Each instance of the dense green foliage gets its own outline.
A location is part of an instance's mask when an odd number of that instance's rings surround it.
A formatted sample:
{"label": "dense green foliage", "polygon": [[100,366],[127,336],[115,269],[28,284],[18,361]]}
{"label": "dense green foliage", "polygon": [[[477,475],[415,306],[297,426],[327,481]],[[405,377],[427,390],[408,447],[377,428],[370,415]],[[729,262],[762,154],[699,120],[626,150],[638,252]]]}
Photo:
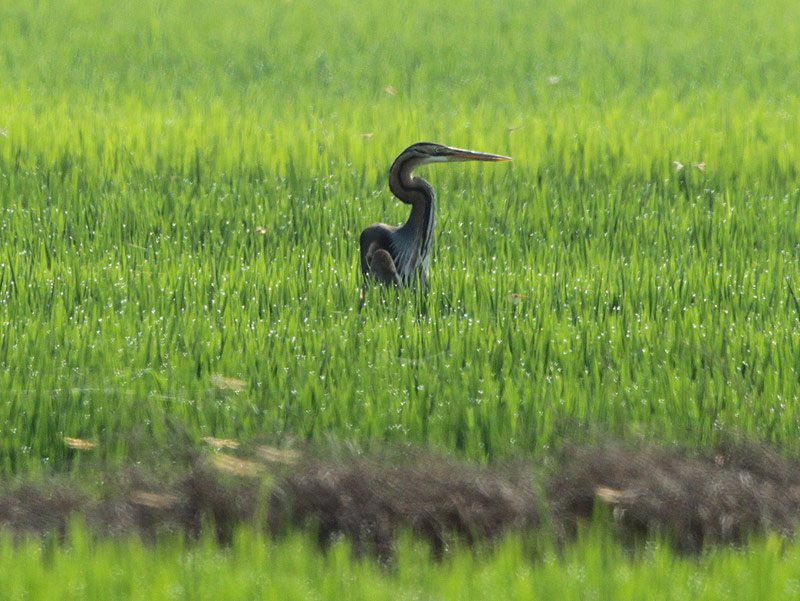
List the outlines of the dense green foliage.
{"label": "dense green foliage", "polygon": [[[473,7],[471,3],[416,3],[377,8],[369,3],[229,3],[69,3],[7,4],[2,10],[0,193],[2,199],[0,289],[0,471],[7,473],[64,460],[63,435],[101,440],[103,452],[126,457],[126,432],[142,427],[156,439],[168,437],[167,419],[197,433],[233,436],[261,434],[429,442],[476,456],[536,451],[589,427],[617,433],[638,429],[704,443],[730,428],[781,442],[797,440],[800,324],[788,287],[800,288],[799,96],[800,16],[794,3],[731,8],[729,3],[593,5],[561,3]],[[509,165],[446,165],[425,171],[439,193],[439,229],[428,298],[409,293],[381,304],[374,293],[358,315],[357,235],[372,221],[400,222],[408,212],[386,189],[387,165],[409,143],[425,139],[515,156]],[[232,394],[214,385],[216,375],[244,380],[247,388]]]}
{"label": "dense green foliage", "polygon": [[582,599],[604,601],[627,601],[650,599],[712,601],[791,599],[798,593],[798,548],[783,549],[780,541],[772,539],[755,543],[747,554],[729,550],[716,551],[699,563],[692,559],[675,557],[668,549],[656,544],[642,560],[634,563],[602,533],[593,533],[561,557],[551,551],[533,552],[540,560],[532,561],[518,540],[507,541],[490,554],[459,552],[441,566],[427,559],[427,549],[404,540],[397,567],[390,575],[372,562],[353,562],[345,545],[338,546],[325,558],[311,548],[308,539],[294,538],[277,547],[253,535],[241,535],[229,550],[221,551],[212,543],[191,546],[168,541],[147,549],[135,541],[94,544],[77,528],[67,548],[32,541],[15,548],[8,540],[0,542],[0,589],[9,601],[56,599],[86,601],[116,599],[156,601],[180,599],[230,601],[315,599],[396,600]]}
{"label": "dense green foliage", "polygon": [[[175,436],[347,438],[364,445],[387,440],[428,443],[476,458],[534,453],[596,430],[705,444],[732,430],[795,447],[800,433],[800,310],[789,288],[800,294],[800,3],[782,0],[764,4],[741,1],[502,2],[246,1],[132,3],[66,0],[0,4],[0,463],[2,475],[65,468],[73,458],[64,435],[98,441],[95,453],[118,462]],[[387,166],[404,147],[421,139],[514,156],[513,164],[436,166],[423,172],[438,191],[439,225],[428,294],[370,292],[363,312],[358,310],[357,236],[371,221],[401,222],[408,212],[386,189]],[[138,562],[155,580],[204,574],[215,583],[272,565],[249,543],[229,556],[202,551],[182,560],[162,547],[153,555],[124,546],[104,548],[111,561]],[[761,549],[752,561],[730,554],[714,560],[704,578],[730,584],[713,570],[783,570],[790,559],[772,564]],[[466,557],[447,572],[414,563],[431,590],[455,598],[461,570],[477,570]],[[34,548],[13,552],[5,544],[0,552],[22,588],[37,580]],[[346,585],[325,579],[321,561],[303,554],[305,584],[325,598]],[[370,599],[396,592],[368,567],[346,567],[347,590],[362,578]],[[601,598],[639,598],[638,588],[652,582],[651,568],[622,566],[631,583]],[[521,568],[528,576],[518,586],[553,577],[558,597],[573,565]],[[659,555],[658,579],[683,578],[694,567]],[[63,576],[88,557],[56,554],[51,560]],[[213,597],[247,598],[253,582]],[[608,574],[600,566],[586,577],[602,590]],[[477,575],[502,569],[503,555]]]}

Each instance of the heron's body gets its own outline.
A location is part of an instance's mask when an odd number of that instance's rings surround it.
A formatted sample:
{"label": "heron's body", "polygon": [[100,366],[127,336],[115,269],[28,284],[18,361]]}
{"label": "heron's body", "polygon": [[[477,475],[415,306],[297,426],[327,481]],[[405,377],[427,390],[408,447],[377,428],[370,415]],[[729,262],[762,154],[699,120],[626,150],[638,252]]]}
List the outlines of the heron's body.
{"label": "heron's body", "polygon": [[378,222],[364,229],[360,237],[361,267],[365,280],[372,278],[380,283],[400,287],[410,286],[419,281],[422,286],[427,285],[430,258],[435,226],[435,195],[432,187],[427,181],[412,174],[417,167],[434,162],[466,161],[470,160],[493,161],[506,161],[511,159],[503,156],[473,152],[430,143],[418,143],[409,147],[398,156],[390,169],[389,188],[397,198],[411,206],[411,213],[406,223],[397,227]]}

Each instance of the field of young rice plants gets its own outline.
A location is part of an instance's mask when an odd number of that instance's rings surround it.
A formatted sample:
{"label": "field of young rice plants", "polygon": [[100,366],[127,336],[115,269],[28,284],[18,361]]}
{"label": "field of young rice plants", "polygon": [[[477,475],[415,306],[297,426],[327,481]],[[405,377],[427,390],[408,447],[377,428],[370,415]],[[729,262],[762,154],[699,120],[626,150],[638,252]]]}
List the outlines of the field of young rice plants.
{"label": "field of young rice plants", "polygon": [[[800,451],[800,7],[788,0],[760,4],[744,1],[503,2],[245,1],[193,2],[64,0],[0,5],[0,481],[81,475],[154,457],[176,441],[201,448],[204,437],[296,445],[341,442],[363,449],[410,443],[478,462],[547,456],[567,444],[611,436],[705,449],[736,436],[766,442],[790,454]],[[13,599],[52,599],[62,582],[77,598],[200,598],[201,580],[226,599],[334,597],[357,590],[365,598],[554,597],[618,599],[658,598],[780,598],[799,586],[798,546],[766,538],[747,552],[720,550],[697,562],[679,559],[660,546],[633,560],[601,531],[562,552],[530,552],[512,539],[484,556],[457,551],[441,566],[417,559],[416,542],[401,541],[397,572],[352,560],[344,544],[325,558],[302,536],[277,544],[245,532],[226,550],[209,541],[92,542],[77,525],[64,546],[50,539],[0,542],[2,564],[16,566],[0,580]],[[435,165],[419,170],[437,190],[437,229],[428,291],[369,291],[359,312],[358,234],[372,222],[401,223],[409,212],[387,189],[388,166],[401,150],[420,140],[512,156],[513,163]]]}

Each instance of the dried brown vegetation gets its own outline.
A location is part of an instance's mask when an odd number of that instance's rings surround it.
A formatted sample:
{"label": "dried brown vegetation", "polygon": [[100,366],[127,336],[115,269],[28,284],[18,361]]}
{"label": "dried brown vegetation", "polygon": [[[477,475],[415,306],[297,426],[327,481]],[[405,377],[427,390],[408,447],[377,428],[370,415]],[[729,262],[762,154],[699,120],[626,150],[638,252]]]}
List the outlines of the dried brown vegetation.
{"label": "dried brown vegetation", "polygon": [[794,522],[800,517],[800,464],[783,458],[773,450],[761,445],[727,445],[713,453],[695,455],[652,447],[632,449],[616,443],[603,446],[573,449],[565,454],[558,469],[548,483],[548,497],[559,537],[569,539],[575,532],[578,521],[592,516],[596,500],[610,504],[623,538],[630,543],[653,532],[670,538],[681,552],[699,552],[708,543],[741,544],[750,536],[772,530],[788,537],[792,535]]}
{"label": "dried brown vegetation", "polygon": [[257,447],[251,456],[189,455],[193,458],[167,478],[141,469],[118,472],[86,487],[74,478],[2,485],[0,492],[0,526],[19,536],[51,533],[63,535],[71,518],[79,516],[96,535],[138,535],[150,541],[160,532],[183,532],[194,538],[206,527],[212,528],[221,544],[229,543],[236,526],[263,527],[276,537],[290,529],[314,529],[323,550],[339,537],[349,539],[356,555],[371,554],[388,564],[393,560],[396,534],[403,529],[429,540],[434,558],[441,558],[452,540],[472,545],[481,541],[492,542],[508,532],[551,531],[561,542],[574,538],[580,522],[595,516],[598,503],[610,507],[623,540],[632,545],[655,532],[673,541],[679,551],[697,553],[709,544],[742,544],[748,537],[770,531],[789,537],[800,514],[800,464],[767,447],[753,444],[727,445],[707,454],[652,447],[629,447],[617,442],[565,449],[548,468],[531,465],[477,466],[418,451],[397,452],[365,457],[354,452],[324,457]]}
{"label": "dried brown vegetation", "polygon": [[303,527],[310,524],[316,527],[319,544],[324,548],[338,536],[346,536],[352,540],[355,554],[360,554],[368,550],[384,561],[391,561],[396,530],[406,528],[428,540],[435,558],[441,558],[450,537],[457,537],[470,545],[479,540],[494,540],[508,530],[529,530],[539,525],[539,499],[532,486],[530,469],[499,469],[479,468],[436,457],[414,455],[412,462],[407,458],[390,462],[356,458],[340,462],[312,460],[300,465],[279,480],[272,489],[269,512],[269,529],[276,536],[288,526]]}
{"label": "dried brown vegetation", "polygon": [[26,483],[10,488],[0,495],[0,526],[17,535],[55,533],[62,537],[71,519],[83,519],[91,531],[99,535],[115,536],[137,534],[145,540],[152,540],[160,532],[183,532],[192,537],[198,536],[206,524],[213,527],[220,543],[229,543],[236,525],[253,522],[261,497],[261,480],[229,477],[199,462],[171,483],[165,485],[154,474],[144,474],[140,471],[123,472],[106,479],[99,495],[91,495],[77,482],[52,482]]}

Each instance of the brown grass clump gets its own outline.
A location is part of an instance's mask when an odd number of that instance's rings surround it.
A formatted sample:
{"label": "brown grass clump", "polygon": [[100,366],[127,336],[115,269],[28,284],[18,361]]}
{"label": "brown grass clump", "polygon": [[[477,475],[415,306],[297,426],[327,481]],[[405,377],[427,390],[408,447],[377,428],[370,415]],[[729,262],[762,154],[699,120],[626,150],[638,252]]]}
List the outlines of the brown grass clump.
{"label": "brown grass clump", "polygon": [[199,461],[171,483],[164,484],[151,475],[144,478],[141,474],[128,474],[110,484],[106,498],[95,501],[86,511],[89,525],[96,533],[117,535],[137,533],[145,540],[154,540],[158,533],[171,532],[183,532],[191,538],[199,537],[205,525],[213,528],[220,544],[230,544],[234,530],[238,525],[254,523],[262,495],[260,491],[261,481],[256,479],[232,477],[220,472],[204,461]]}
{"label": "brown grass clump", "polygon": [[729,445],[712,454],[694,455],[666,449],[647,448],[633,449],[613,443],[595,447],[573,449],[564,456],[560,468],[548,483],[548,497],[559,537],[568,538],[574,535],[578,520],[591,517],[596,499],[609,504],[624,539],[630,543],[654,532],[670,538],[681,552],[698,553],[709,543],[740,544],[751,536],[770,531],[789,536],[793,534],[793,525],[800,513],[800,465],[785,460],[767,447],[755,445]]}
{"label": "brown grass clump", "polygon": [[730,444],[708,453],[609,442],[592,446],[570,446],[549,465],[546,478],[531,465],[479,466],[416,450],[392,451],[366,456],[329,450],[326,458],[292,450],[258,446],[235,449],[229,444],[219,446],[237,452],[186,453],[159,469],[128,469],[105,475],[101,481],[82,481],[79,474],[33,482],[0,483],[0,527],[17,536],[55,534],[63,537],[71,519],[78,517],[98,536],[137,535],[149,542],[161,533],[183,533],[192,539],[210,527],[221,544],[229,544],[237,527],[265,528],[275,537],[292,528],[313,528],[323,549],[339,538],[348,538],[356,555],[372,555],[388,565],[393,561],[397,532],[404,529],[430,542],[432,557],[441,558],[453,541],[470,545],[493,542],[508,532],[525,533],[552,528],[559,541],[573,540],[582,520],[604,517],[597,507],[610,507],[622,539],[631,545],[654,534],[670,539],[681,552],[700,553],[708,544],[742,544],[753,536],[770,531],[791,537],[800,514],[800,464],[761,444]]}
{"label": "brown grass clump", "polygon": [[407,528],[430,541],[433,556],[441,559],[450,538],[457,537],[471,546],[478,540],[494,540],[509,530],[529,530],[539,525],[538,501],[531,484],[530,473],[523,469],[493,471],[430,456],[415,455],[410,463],[408,456],[389,462],[354,457],[339,461],[312,460],[300,465],[277,482],[271,493],[269,509],[269,530],[275,536],[290,526],[316,526],[320,547],[325,548],[340,535],[351,538],[355,555],[371,552],[384,562],[390,562],[393,556],[394,538],[398,528]]}
{"label": "brown grass clump", "polygon": [[13,489],[4,491],[0,496],[0,527],[7,528],[17,535],[55,533],[61,537],[65,535],[70,516],[85,504],[85,496],[78,491],[60,483],[51,483],[47,486],[24,483]]}
{"label": "brown grass clump", "polygon": [[71,519],[81,518],[94,534],[108,536],[137,534],[147,541],[154,540],[159,532],[183,532],[192,538],[199,536],[205,525],[213,527],[219,543],[230,543],[235,527],[242,524],[255,523],[257,511],[265,495],[261,493],[261,479],[229,477],[201,461],[184,469],[184,473],[171,482],[165,483],[155,475],[134,471],[123,472],[107,478],[98,495],[91,496],[78,481],[62,482],[51,479],[36,484],[24,483],[0,493],[0,527],[18,535],[42,535],[52,533],[63,536]]}

